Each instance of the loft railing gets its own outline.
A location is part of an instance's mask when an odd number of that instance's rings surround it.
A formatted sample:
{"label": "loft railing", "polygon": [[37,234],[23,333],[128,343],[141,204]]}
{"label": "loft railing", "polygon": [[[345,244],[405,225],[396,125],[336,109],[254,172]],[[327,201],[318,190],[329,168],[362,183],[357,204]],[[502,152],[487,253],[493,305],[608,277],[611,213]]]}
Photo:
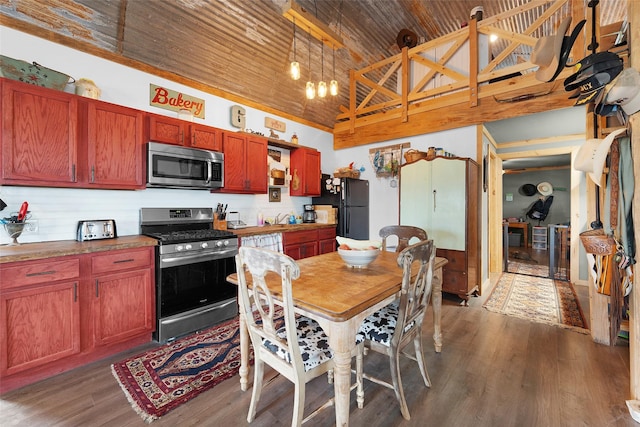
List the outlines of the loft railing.
{"label": "loft railing", "polygon": [[[538,85],[533,72],[538,67],[530,61],[531,53],[539,37],[555,33],[555,29],[560,21],[572,13],[572,0],[533,0],[528,3],[507,12],[478,21],[473,18],[467,26],[447,35],[409,49],[405,47],[401,53],[359,70],[352,70],[350,74],[350,104],[348,108],[341,107],[342,113],[337,116],[336,130],[369,125],[378,121],[401,118],[404,123],[410,115],[468,101],[470,107],[477,107],[479,99],[490,96],[497,98],[502,94]],[[499,37],[498,45],[492,49],[497,54],[491,55],[488,39],[492,33]],[[517,28],[520,22],[532,22],[523,32],[517,33],[504,28]],[[515,75],[525,75],[516,82],[504,83],[505,79]]]}

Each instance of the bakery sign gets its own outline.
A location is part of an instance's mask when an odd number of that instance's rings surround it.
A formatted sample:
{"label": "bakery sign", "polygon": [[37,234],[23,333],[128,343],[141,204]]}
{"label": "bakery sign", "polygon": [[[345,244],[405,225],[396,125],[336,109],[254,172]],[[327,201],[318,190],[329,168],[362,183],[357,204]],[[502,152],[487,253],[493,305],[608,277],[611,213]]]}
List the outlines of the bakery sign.
{"label": "bakery sign", "polygon": [[188,110],[196,117],[204,119],[205,117],[205,100],[198,98],[176,91],[160,86],[150,84],[150,105],[153,106],[169,110],[178,112],[181,110]]}

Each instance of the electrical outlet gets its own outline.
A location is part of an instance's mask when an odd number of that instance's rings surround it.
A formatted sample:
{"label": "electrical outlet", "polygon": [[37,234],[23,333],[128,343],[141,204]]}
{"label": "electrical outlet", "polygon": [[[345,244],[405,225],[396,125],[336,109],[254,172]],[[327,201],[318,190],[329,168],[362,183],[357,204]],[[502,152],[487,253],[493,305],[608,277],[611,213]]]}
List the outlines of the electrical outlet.
{"label": "electrical outlet", "polygon": [[36,220],[30,220],[25,222],[24,231],[25,232],[36,234],[38,233],[39,226],[38,225],[38,221]]}

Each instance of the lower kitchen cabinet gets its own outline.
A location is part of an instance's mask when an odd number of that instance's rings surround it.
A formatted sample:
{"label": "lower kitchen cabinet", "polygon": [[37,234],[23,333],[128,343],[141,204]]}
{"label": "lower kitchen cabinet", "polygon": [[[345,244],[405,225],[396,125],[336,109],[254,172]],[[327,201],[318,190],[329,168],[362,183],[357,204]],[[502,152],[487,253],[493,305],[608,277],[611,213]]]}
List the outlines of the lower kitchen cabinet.
{"label": "lower kitchen cabinet", "polygon": [[292,231],[284,233],[283,238],[284,253],[295,260],[297,260],[313,256],[318,255],[318,230],[302,230],[298,231]]}
{"label": "lower kitchen cabinet", "polygon": [[154,246],[35,260],[4,263],[0,269],[0,393],[31,383],[150,341],[155,324]]}
{"label": "lower kitchen cabinet", "polygon": [[319,254],[322,254],[336,251],[337,244],[336,239],[336,228],[324,228],[318,230],[318,234]]}
{"label": "lower kitchen cabinet", "polygon": [[93,255],[92,260],[92,282],[95,287],[95,294],[93,306],[95,345],[103,345],[118,342],[145,332],[152,332],[154,327],[154,309],[155,305],[153,275],[152,276],[153,252],[146,248],[135,250],[124,250],[104,255]]}

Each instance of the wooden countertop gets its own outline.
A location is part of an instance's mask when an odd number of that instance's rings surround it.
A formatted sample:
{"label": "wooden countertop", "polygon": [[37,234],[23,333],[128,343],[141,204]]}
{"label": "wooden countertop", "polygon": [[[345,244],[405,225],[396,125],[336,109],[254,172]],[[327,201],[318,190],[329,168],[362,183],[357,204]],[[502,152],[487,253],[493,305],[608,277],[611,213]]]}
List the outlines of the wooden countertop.
{"label": "wooden countertop", "polygon": [[0,246],[0,264],[5,263],[19,261],[24,261],[62,256],[83,254],[97,252],[157,245],[156,239],[140,235],[132,235],[109,239],[82,242],[72,241],[55,241],[28,243],[13,246],[9,245]]}
{"label": "wooden countertop", "polygon": [[319,229],[326,228],[337,228],[336,224],[305,223],[304,223],[300,224],[281,224],[275,225],[255,226],[239,229],[230,229],[228,230],[241,237],[256,235],[276,233],[281,233],[294,231]]}

